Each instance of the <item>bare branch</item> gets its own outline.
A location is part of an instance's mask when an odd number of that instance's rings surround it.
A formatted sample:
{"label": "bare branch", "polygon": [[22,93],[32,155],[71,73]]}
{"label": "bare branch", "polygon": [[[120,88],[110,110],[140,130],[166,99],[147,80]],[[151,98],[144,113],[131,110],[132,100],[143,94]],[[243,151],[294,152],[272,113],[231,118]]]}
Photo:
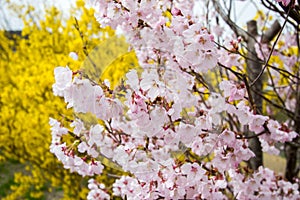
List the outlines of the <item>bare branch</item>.
{"label": "bare branch", "polygon": [[288,15],[287,15],[283,25],[280,30],[278,35],[274,43],[270,52],[267,60],[264,66],[259,74],[253,81],[250,85],[251,86],[253,86],[257,80],[261,77],[264,71],[268,65],[268,63],[271,57],[276,45],[283,30],[287,22]]}
{"label": "bare branch", "polygon": [[229,26],[237,36],[241,36],[242,37],[246,40],[249,35],[248,33],[241,28],[234,22],[233,22],[223,9],[221,6],[219,1],[217,0],[212,0],[214,6],[216,10],[220,15],[222,18]]}
{"label": "bare branch", "polygon": [[271,29],[269,29],[262,35],[261,39],[261,43],[267,43],[269,42],[280,32],[281,26],[278,20],[275,20],[275,21],[270,28]]}
{"label": "bare branch", "polygon": [[[263,5],[264,6],[268,9],[273,11],[279,14],[280,14],[281,17],[286,18],[285,16],[285,12],[281,11],[277,6],[270,1],[268,0],[261,0],[261,1]],[[289,24],[290,24],[297,29],[297,24],[294,24],[296,23],[288,18],[287,20]],[[268,5],[266,3],[267,1]]]}

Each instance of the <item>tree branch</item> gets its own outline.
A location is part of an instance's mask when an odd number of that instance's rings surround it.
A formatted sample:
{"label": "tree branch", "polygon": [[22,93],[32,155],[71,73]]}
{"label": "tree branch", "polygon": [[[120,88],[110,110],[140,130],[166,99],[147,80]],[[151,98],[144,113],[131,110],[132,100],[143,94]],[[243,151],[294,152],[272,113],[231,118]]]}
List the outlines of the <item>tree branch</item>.
{"label": "tree branch", "polygon": [[223,9],[221,6],[219,1],[217,0],[212,0],[214,6],[216,10],[220,15],[222,18],[229,26],[236,35],[239,36],[243,37],[246,41],[249,34],[241,28],[234,22],[233,22]]}

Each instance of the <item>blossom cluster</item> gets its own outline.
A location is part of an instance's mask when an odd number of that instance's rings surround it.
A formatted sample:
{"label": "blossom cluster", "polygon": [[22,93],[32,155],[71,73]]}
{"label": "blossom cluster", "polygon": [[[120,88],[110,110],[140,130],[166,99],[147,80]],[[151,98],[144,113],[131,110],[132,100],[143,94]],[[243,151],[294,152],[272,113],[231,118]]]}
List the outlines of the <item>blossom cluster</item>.
{"label": "blossom cluster", "polygon": [[[129,199],[225,199],[230,197],[240,199],[268,199],[276,197],[295,199],[299,196],[298,185],[284,181],[270,170],[262,167],[252,173],[242,164],[255,155],[248,146],[248,138],[242,131],[228,125],[223,119],[230,116],[243,126],[247,126],[264,145],[264,151],[279,153],[274,144],[278,142],[291,141],[297,134],[285,125],[255,112],[248,103],[249,98],[244,84],[232,81],[224,80],[219,84],[219,88],[224,93],[211,92],[207,94],[207,88],[198,75],[216,67],[219,60],[218,51],[214,44],[214,38],[192,13],[193,1],[171,1],[167,0],[115,1],[98,0],[91,2],[96,10],[98,20],[102,26],[110,26],[115,29],[121,29],[130,45],[136,52],[142,71],[132,70],[127,73],[122,91],[112,91],[104,84],[98,84],[82,75],[81,71],[72,71],[67,67],[57,67],[54,72],[56,81],[53,87],[54,94],[63,97],[68,108],[72,108],[77,113],[92,113],[100,123],[88,126],[78,117],[67,126],[64,121],[50,119],[52,134],[51,152],[55,154],[65,167],[84,176],[100,175],[105,165],[100,161],[104,157],[127,174],[118,178],[112,186],[113,195]],[[91,189],[88,199],[108,199],[105,186],[91,179],[89,184]],[[65,135],[71,135],[74,139],[70,145],[66,142]]]}
{"label": "blossom cluster", "polygon": [[[57,120],[51,119],[50,124],[52,128],[52,141],[51,150],[63,164],[67,168],[84,176],[100,175],[104,167],[101,163],[101,156],[104,156],[134,176],[125,176],[115,182],[114,187],[114,195],[125,197],[153,199],[160,197],[179,198],[226,198],[222,192],[229,186],[236,188],[236,184],[243,184],[239,181],[230,179],[239,176],[243,176],[244,184],[256,181],[255,173],[247,179],[241,171],[241,163],[248,160],[254,155],[248,147],[248,141],[234,131],[226,129],[220,131],[216,127],[221,126],[220,114],[226,112],[239,120],[242,125],[249,125],[250,130],[256,133],[266,132],[268,133],[258,136],[265,144],[266,151],[271,151],[276,141],[289,141],[296,136],[295,132],[289,130],[275,121],[261,115],[253,114],[243,99],[235,106],[229,103],[229,97],[235,95],[237,90],[232,83],[225,81],[220,84],[225,91],[224,96],[214,93],[208,101],[211,105],[210,109],[204,108],[199,101],[199,96],[188,90],[188,83],[193,84],[191,77],[183,79],[181,74],[172,71],[173,78],[168,74],[170,83],[161,82],[156,70],[145,70],[140,77],[134,69],[127,74],[126,88],[126,101],[122,102],[109,96],[99,85],[94,85],[88,80],[75,76],[72,80],[73,72],[68,68],[57,67],[55,71],[56,81],[53,87],[54,91],[61,90],[63,96],[69,107],[73,107],[75,111],[85,113],[89,112],[94,113],[97,118],[104,121],[104,124],[97,124],[86,129],[83,122],[78,118],[70,124],[71,130],[66,128]],[[261,195],[278,195],[278,191],[272,187],[278,183],[290,184],[278,179],[273,173],[271,186],[266,184]],[[63,142],[63,136],[71,131],[76,140],[70,146]],[[297,195],[296,185],[291,185],[292,193],[281,193],[285,196]],[[183,155],[188,162],[182,163],[178,157]],[[204,158],[213,154],[210,162],[204,162]],[[194,108],[185,116],[182,111]],[[265,169],[260,172],[263,176],[269,170]],[[179,89],[178,87],[185,79],[185,84]],[[262,187],[259,182],[254,182],[258,185],[252,187]],[[185,100],[182,95],[190,96]],[[61,76],[70,77],[61,80]],[[200,159],[191,159],[192,155]],[[250,188],[244,188],[246,192]],[[239,92],[236,99],[240,97]],[[177,153],[177,157],[172,155]]]}
{"label": "blossom cluster", "polygon": [[[198,72],[203,72],[214,67],[217,62],[217,56],[216,49],[213,42],[213,36],[209,34],[206,28],[200,23],[198,18],[190,13],[193,8],[193,1],[183,2],[174,2],[167,0],[161,1],[117,1],[89,1],[96,11],[96,18],[103,27],[109,26],[115,29],[119,29],[126,34],[127,42],[131,44],[135,51],[140,62],[145,67],[147,63],[152,67],[151,63],[160,59],[162,65],[167,64],[168,67],[175,69],[180,67]],[[168,19],[167,14],[173,15]],[[167,25],[170,20],[172,25]]]}

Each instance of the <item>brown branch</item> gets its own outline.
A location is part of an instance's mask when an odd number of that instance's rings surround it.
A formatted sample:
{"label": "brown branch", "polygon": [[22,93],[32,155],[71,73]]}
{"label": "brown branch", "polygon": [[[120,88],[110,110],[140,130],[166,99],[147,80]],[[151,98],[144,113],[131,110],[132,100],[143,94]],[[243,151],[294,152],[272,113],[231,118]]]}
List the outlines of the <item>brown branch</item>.
{"label": "brown branch", "polygon": [[283,111],[285,111],[285,112],[288,116],[293,118],[294,114],[295,113],[285,107],[280,106],[280,105],[275,103],[274,100],[271,100],[266,97],[262,94],[261,95],[261,91],[252,90],[255,94],[261,96],[259,97],[263,98],[263,100],[275,107]]}
{"label": "brown branch", "polygon": [[249,33],[248,33],[241,28],[233,21],[230,18],[225,12],[221,6],[220,3],[220,1],[216,0],[212,0],[214,6],[216,10],[220,15],[222,18],[229,26],[236,35],[239,36],[243,37],[246,41],[247,37],[249,37]]}
{"label": "brown branch", "polygon": [[[274,11],[274,12],[279,13],[280,16],[284,18],[285,18],[285,12],[281,11],[277,6],[270,1],[268,0],[261,0],[261,1],[263,5],[264,6],[268,9]],[[297,29],[297,24],[296,24],[292,21],[289,19],[287,19],[288,23],[290,24]],[[266,2],[269,4],[268,6],[266,3]]]}
{"label": "brown branch", "polygon": [[297,22],[297,24],[300,24],[300,15],[294,8],[295,0],[293,0],[286,6],[285,6],[281,3],[283,2],[279,2],[280,7],[286,12],[287,16],[291,17],[293,20]]}
{"label": "brown branch", "polygon": [[283,30],[287,22],[287,17],[289,16],[287,16],[282,27],[281,28],[273,45],[272,44],[272,48],[269,54],[267,61],[266,61],[264,66],[257,77],[256,77],[250,85],[252,87],[255,83],[256,82],[259,80],[262,75],[264,71],[268,65],[268,63],[271,57],[276,45]]}
{"label": "brown branch", "polygon": [[264,134],[269,133],[269,132],[265,130],[261,132],[260,133],[249,136],[237,136],[236,139],[251,139],[256,138]]}
{"label": "brown branch", "polygon": [[272,86],[274,91],[277,96],[283,107],[287,107],[285,105],[285,103],[278,92],[276,86],[275,88],[275,83],[273,77],[272,76],[269,68],[267,68],[267,72],[271,81],[271,86]]}
{"label": "brown branch", "polygon": [[271,29],[269,29],[262,35],[261,39],[261,43],[267,43],[271,41],[280,31],[281,30],[281,26],[278,20],[275,20],[275,21],[270,28]]}

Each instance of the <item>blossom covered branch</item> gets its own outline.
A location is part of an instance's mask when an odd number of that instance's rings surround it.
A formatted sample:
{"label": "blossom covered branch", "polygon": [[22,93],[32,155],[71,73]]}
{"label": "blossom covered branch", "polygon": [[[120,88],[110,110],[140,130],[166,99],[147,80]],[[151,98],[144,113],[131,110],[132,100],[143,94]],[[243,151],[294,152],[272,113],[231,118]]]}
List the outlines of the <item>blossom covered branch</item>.
{"label": "blossom covered branch", "polygon": [[[289,130],[287,126],[269,117],[258,114],[249,107],[249,100],[245,85],[234,80],[221,80],[218,91],[224,91],[219,93],[211,91],[196,79],[196,74],[206,73],[216,67],[218,62],[224,61],[224,52],[216,48],[213,35],[205,28],[197,16],[192,13],[194,1],[173,1],[169,0],[151,1],[113,1],[99,0],[90,2],[96,11],[96,16],[101,25],[122,30],[128,42],[135,51],[142,69],[141,74],[136,70],[129,71],[126,75],[124,98],[118,99],[114,92],[107,91],[107,88],[90,81],[79,73],[73,72],[67,67],[57,67],[54,72],[56,81],[52,88],[55,95],[63,97],[69,108],[73,108],[76,113],[93,113],[99,122],[89,127],[79,118],[75,119],[68,125],[66,120],[50,119],[52,134],[51,152],[55,154],[65,167],[84,176],[100,175],[106,166],[101,161],[101,156],[106,158],[127,174],[114,181],[112,188],[113,195],[129,199],[155,199],[159,198],[174,199],[224,199],[232,197],[239,199],[253,199],[281,197],[295,199],[299,196],[298,185],[283,180],[269,169],[261,167],[253,173],[242,164],[255,155],[248,147],[248,139],[241,130],[231,126],[222,117],[227,115],[242,127],[247,125],[250,131],[255,133],[263,145],[263,151],[278,154],[279,150],[274,145],[275,143],[290,141],[297,136],[296,132]],[[88,199],[108,199],[109,195],[103,184],[91,179],[89,183],[90,190]],[[72,136],[73,143],[68,144],[64,138],[68,134]],[[194,88],[207,94],[195,92]],[[237,60],[233,59],[237,65]]]}

